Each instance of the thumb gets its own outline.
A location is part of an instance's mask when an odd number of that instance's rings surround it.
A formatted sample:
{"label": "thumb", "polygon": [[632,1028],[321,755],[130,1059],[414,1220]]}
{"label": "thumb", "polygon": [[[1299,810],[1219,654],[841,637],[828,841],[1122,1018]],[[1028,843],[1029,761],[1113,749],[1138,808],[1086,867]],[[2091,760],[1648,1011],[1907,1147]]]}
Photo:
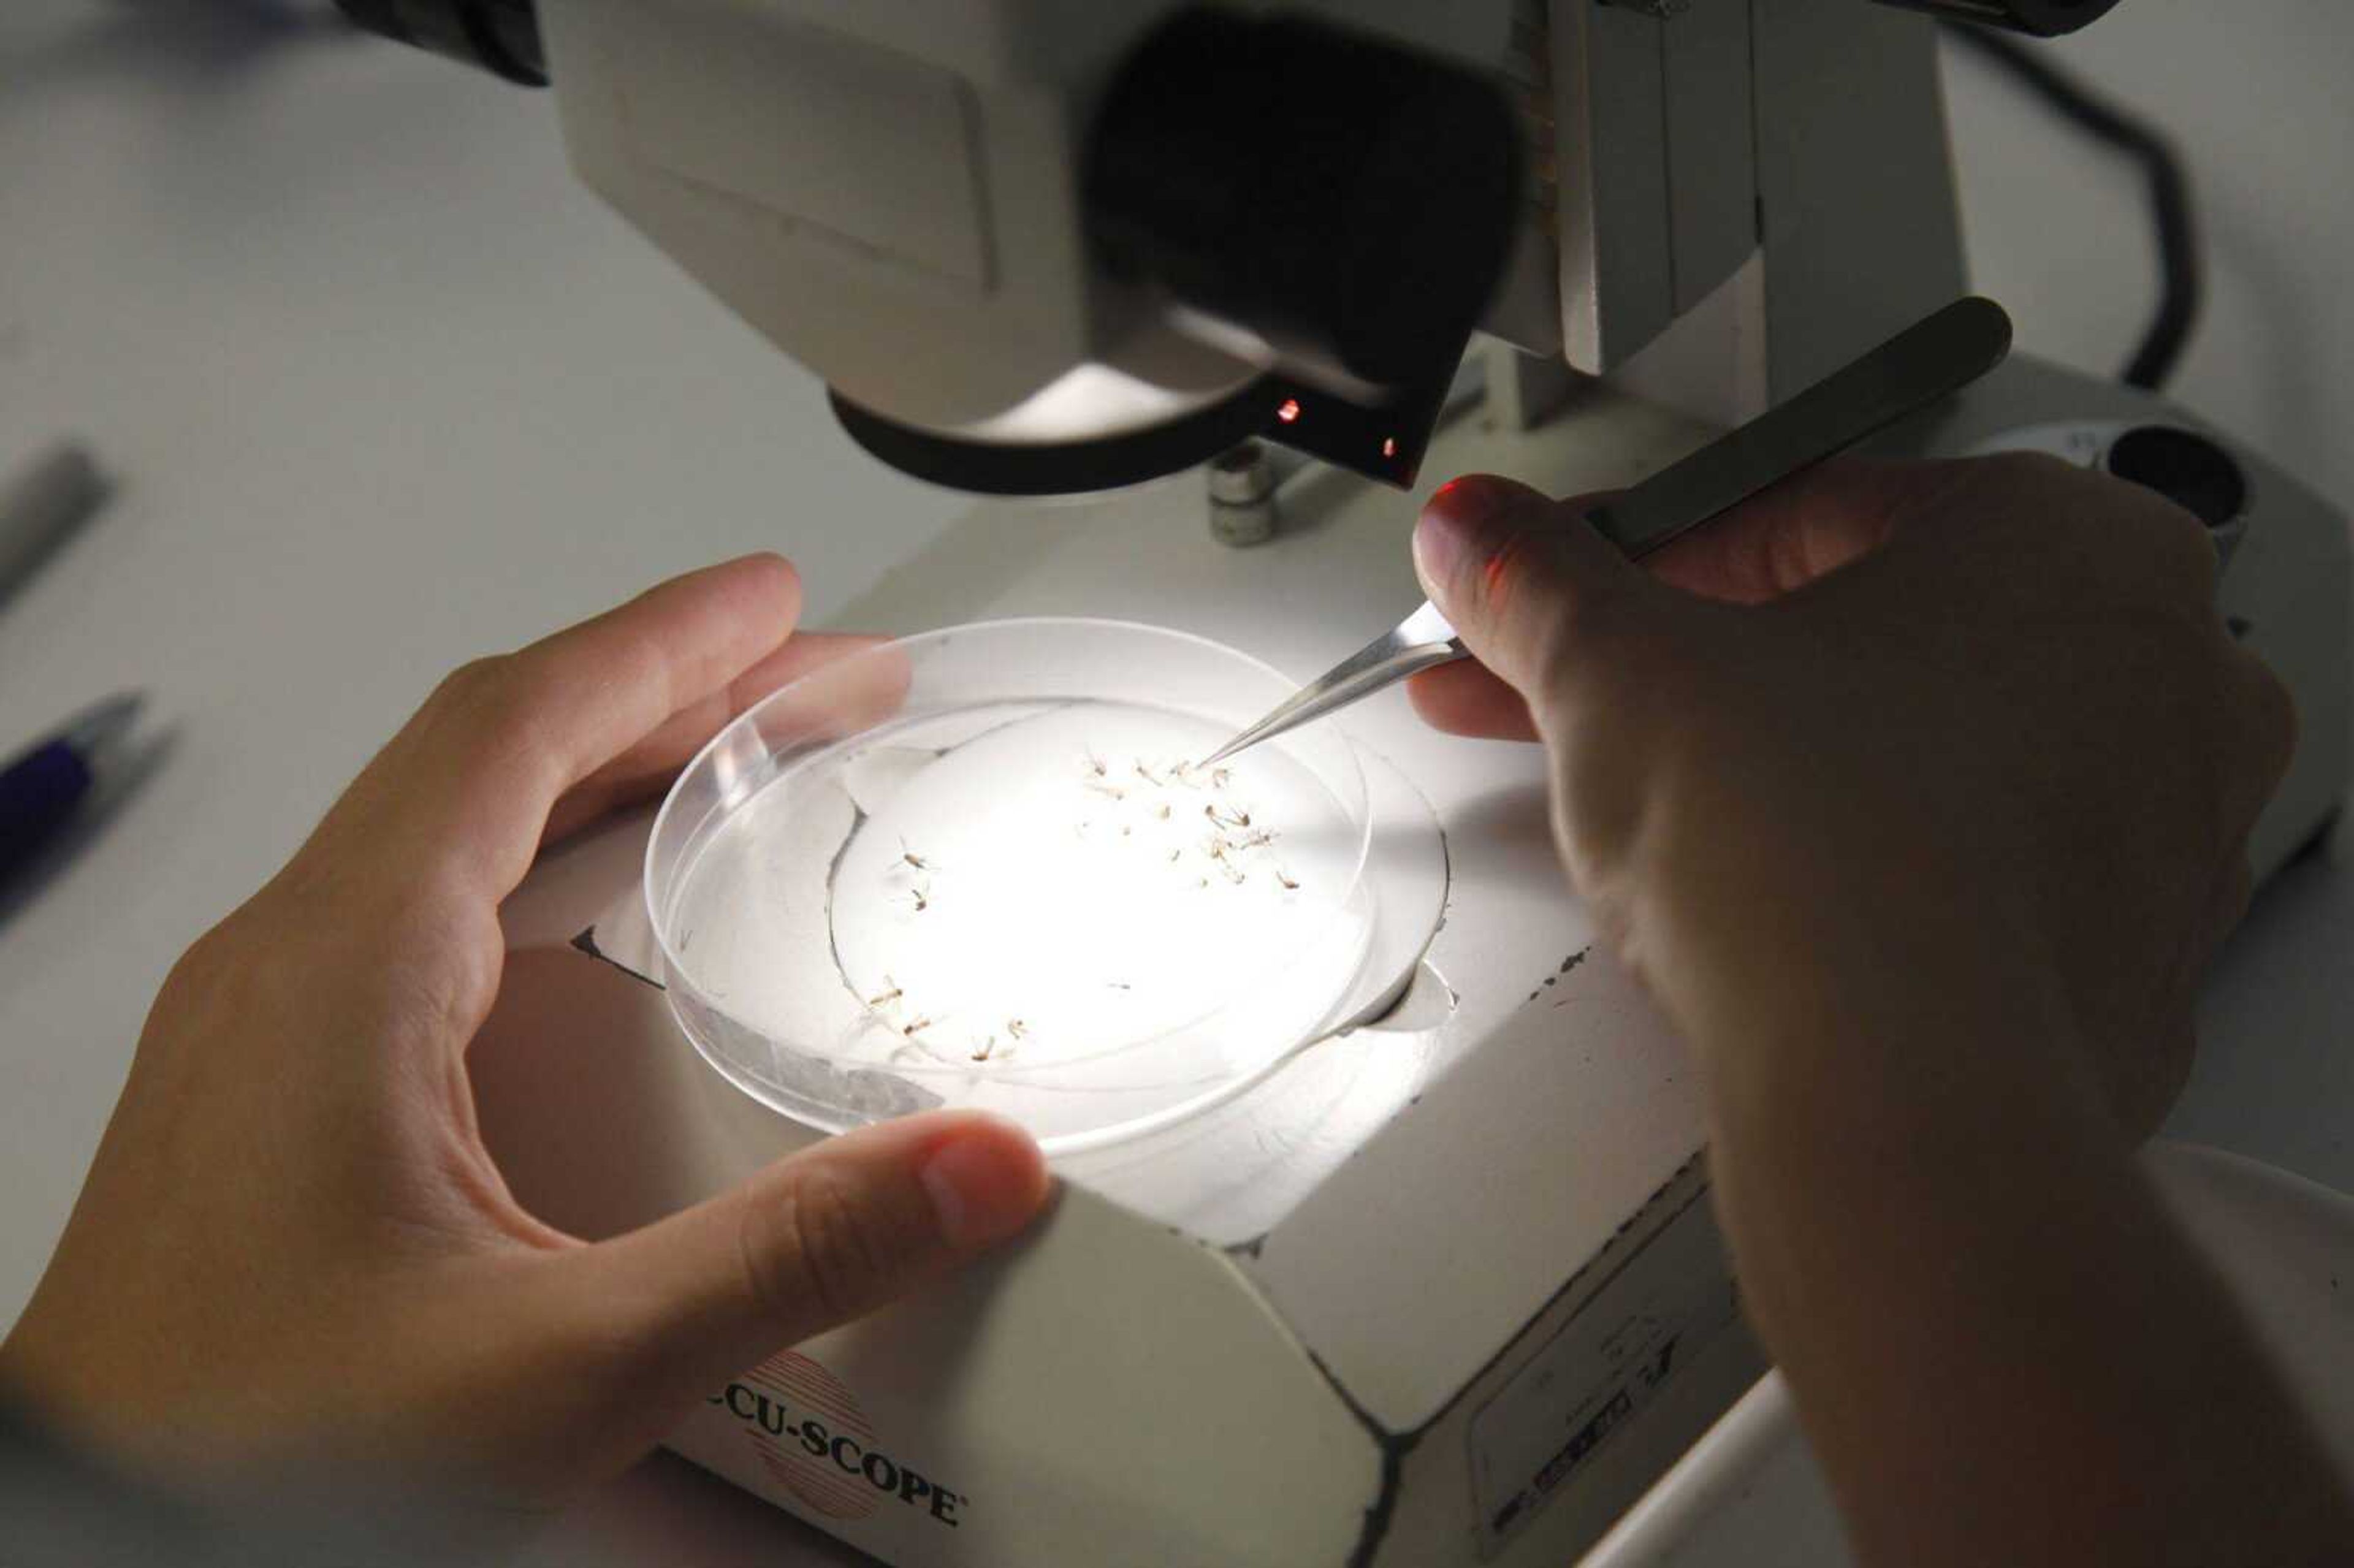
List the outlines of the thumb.
{"label": "thumb", "polygon": [[1489,475],[1468,475],[1441,487],[1426,504],[1413,539],[1416,567],[1426,590],[1480,662],[1526,695],[1537,694],[1586,617],[1601,601],[1625,593],[1645,581],[1638,569],[1587,524],[1575,503],[1556,502],[1515,482]]}
{"label": "thumb", "polygon": [[882,1307],[1023,1230],[1046,1201],[1050,1181],[1037,1146],[1024,1131],[1000,1118],[972,1112],[945,1112],[891,1120],[832,1138],[778,1162],[732,1192],[625,1236],[587,1249],[587,1261],[603,1277],[592,1283],[622,1316],[612,1334],[642,1364],[620,1371],[626,1383],[660,1399],[693,1400],[779,1350]]}

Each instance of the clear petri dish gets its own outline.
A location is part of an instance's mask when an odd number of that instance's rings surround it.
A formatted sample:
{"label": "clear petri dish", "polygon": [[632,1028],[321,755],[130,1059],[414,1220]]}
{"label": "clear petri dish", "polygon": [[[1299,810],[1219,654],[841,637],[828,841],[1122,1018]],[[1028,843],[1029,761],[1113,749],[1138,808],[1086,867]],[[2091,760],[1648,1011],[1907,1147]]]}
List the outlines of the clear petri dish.
{"label": "clear petri dish", "polygon": [[1308,726],[1211,768],[1199,760],[1294,689],[1273,668],[1213,641],[1164,629],[1102,620],[1035,619],[960,626],[879,645],[832,662],[783,688],[727,726],[682,774],[659,814],[648,851],[644,888],[671,1006],[687,1037],[719,1072],[777,1110],[829,1131],[942,1105],[987,1108],[1021,1121],[1054,1153],[1098,1147],[1172,1124],[1235,1095],[1331,1026],[1365,964],[1374,928],[1365,781],[1352,747],[1331,726]]}

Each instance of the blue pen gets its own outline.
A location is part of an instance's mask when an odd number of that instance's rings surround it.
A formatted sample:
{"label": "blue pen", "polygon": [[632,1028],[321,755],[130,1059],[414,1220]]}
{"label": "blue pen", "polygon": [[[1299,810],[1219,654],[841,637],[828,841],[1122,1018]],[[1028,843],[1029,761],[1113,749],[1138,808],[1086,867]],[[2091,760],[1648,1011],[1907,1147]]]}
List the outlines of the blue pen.
{"label": "blue pen", "polygon": [[71,718],[53,735],[27,749],[0,768],[0,880],[11,878],[64,832],[91,795],[122,763],[131,727],[144,701],[143,693],[125,693],[105,699]]}

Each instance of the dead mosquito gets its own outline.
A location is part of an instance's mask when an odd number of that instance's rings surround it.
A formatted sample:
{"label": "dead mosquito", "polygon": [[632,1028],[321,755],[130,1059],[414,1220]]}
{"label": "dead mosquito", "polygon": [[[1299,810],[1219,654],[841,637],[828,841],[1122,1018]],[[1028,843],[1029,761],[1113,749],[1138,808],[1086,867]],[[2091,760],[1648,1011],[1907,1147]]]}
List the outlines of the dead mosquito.
{"label": "dead mosquito", "polygon": [[932,1026],[934,1021],[928,1016],[921,1016],[903,1026],[902,1031],[903,1036],[911,1038],[918,1033]]}
{"label": "dead mosquito", "polygon": [[899,841],[902,852],[900,859],[907,865],[918,870],[928,870],[935,869],[931,862],[913,852],[903,836]]}
{"label": "dead mosquito", "polygon": [[997,1036],[990,1035],[970,1054],[970,1059],[976,1063],[988,1061],[996,1044]]}
{"label": "dead mosquito", "polygon": [[1286,891],[1298,891],[1301,885],[1279,868],[1275,873],[1277,879]]}
{"label": "dead mosquito", "polygon": [[1026,1037],[1029,1029],[1023,1020],[1015,1018],[1008,1021],[1006,1031],[1011,1037],[1017,1041]]}
{"label": "dead mosquito", "polygon": [[1171,809],[1165,802],[1157,807],[1154,814],[1157,820],[1165,821],[1169,820],[1172,814]]}
{"label": "dead mosquito", "polygon": [[1093,753],[1091,748],[1083,748],[1084,762],[1087,771],[1097,779],[1108,777],[1108,768],[1106,764]]}
{"label": "dead mosquito", "polygon": [[1223,768],[1212,768],[1211,777],[1214,787],[1220,789],[1226,788],[1231,777],[1230,769]]}
{"label": "dead mosquito", "polygon": [[1091,780],[1086,783],[1085,788],[1106,795],[1116,801],[1125,800],[1127,791],[1124,788],[1108,783]]}
{"label": "dead mosquito", "polygon": [[1133,771],[1149,784],[1159,787],[1162,784],[1162,780],[1140,758],[1133,763]]}
{"label": "dead mosquito", "polygon": [[925,912],[929,906],[929,891],[928,886],[920,885],[910,890],[914,911],[917,913]]}
{"label": "dead mosquito", "polygon": [[1251,817],[1246,810],[1236,810],[1230,814],[1221,811],[1217,806],[1211,804],[1204,807],[1204,816],[1222,828],[1246,830],[1251,827]]}
{"label": "dead mosquito", "polygon": [[887,972],[882,978],[885,990],[878,995],[867,999],[867,1004],[871,1007],[881,1008],[901,999],[905,992]]}

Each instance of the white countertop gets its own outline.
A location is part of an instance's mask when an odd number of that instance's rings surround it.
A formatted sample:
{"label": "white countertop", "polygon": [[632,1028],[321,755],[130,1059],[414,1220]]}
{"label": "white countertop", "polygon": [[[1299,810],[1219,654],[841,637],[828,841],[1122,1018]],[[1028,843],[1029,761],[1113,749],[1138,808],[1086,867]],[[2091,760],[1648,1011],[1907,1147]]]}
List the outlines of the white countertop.
{"label": "white countertop", "polygon": [[[0,613],[0,747],[15,746],[107,690],[144,685],[181,735],[168,764],[111,824],[33,895],[0,904],[0,1324],[19,1310],[67,1214],[156,985],[180,949],[270,874],[366,758],[450,665],[573,620],[673,572],[758,546],[794,556],[820,619],[965,510],[963,502],[879,470],[837,432],[816,384],[704,296],[567,177],[547,100],[343,30],[321,5],[16,0],[0,10],[0,466],[69,431],[87,439],[120,488],[97,521]],[[2338,292],[2354,265],[2345,114],[2327,70],[2354,40],[2341,8],[2315,0],[2266,33],[2131,5],[2083,41],[2081,58],[2196,132],[2217,230],[2218,307],[2182,383],[2185,399],[2344,499],[2354,495],[2354,400],[2339,378],[2354,356],[2354,323]],[[2207,1050],[2176,1128],[2354,1190],[2354,873],[2309,863],[2267,895],[2222,965],[2210,1000]],[[1980,78],[1957,70],[1954,106],[1979,281],[2015,306],[2028,344],[2089,365],[2119,361],[2134,332],[2143,238],[2126,179]],[[2180,75],[2222,27],[2252,63],[2183,96]],[[733,1519],[748,1500],[680,1478],[654,1511]],[[2124,286],[2086,273],[2092,252],[2124,262]],[[748,1551],[714,1545],[692,1561],[748,1561]]]}

